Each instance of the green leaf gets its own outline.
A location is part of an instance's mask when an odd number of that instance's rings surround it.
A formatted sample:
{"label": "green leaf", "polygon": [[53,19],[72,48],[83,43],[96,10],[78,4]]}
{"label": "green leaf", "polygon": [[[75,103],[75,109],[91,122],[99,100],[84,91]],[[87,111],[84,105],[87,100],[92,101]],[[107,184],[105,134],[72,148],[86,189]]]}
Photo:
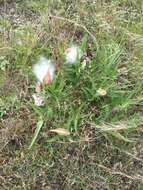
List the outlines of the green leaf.
{"label": "green leaf", "polygon": [[78,130],[78,128],[77,130],[78,126],[78,122],[81,116],[81,112],[82,108],[84,105],[82,104],[78,109],[76,113],[75,112],[74,121],[74,129],[77,134]]}
{"label": "green leaf", "polygon": [[87,36],[85,35],[82,41],[81,48],[81,49],[84,53],[86,49],[87,40]]}
{"label": "green leaf", "polygon": [[29,148],[30,149],[33,145],[38,135],[41,128],[43,124],[43,120],[39,120],[41,121],[38,121],[36,130],[34,136],[30,145]]}

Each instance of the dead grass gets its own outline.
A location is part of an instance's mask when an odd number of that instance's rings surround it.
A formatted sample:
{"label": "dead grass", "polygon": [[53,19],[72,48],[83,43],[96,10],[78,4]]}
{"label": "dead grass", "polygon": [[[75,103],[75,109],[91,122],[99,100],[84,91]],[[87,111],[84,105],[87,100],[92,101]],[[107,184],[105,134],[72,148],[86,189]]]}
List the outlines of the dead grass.
{"label": "dead grass", "polygon": [[[1,91],[0,102],[1,125],[0,128],[0,189],[7,190],[25,189],[56,190],[68,189],[79,190],[104,190],[108,189],[139,190],[143,189],[143,170],[142,111],[142,102],[138,101],[142,96],[142,73],[141,65],[143,58],[140,48],[142,48],[142,12],[139,1],[103,1],[100,3],[88,0],[81,0],[79,1],[73,1],[57,3],[44,4],[32,1],[26,3],[22,2],[4,3],[0,21],[2,25],[0,38],[1,44],[0,49],[1,55],[6,57],[12,64],[6,66],[5,71],[0,70]],[[122,64],[128,65],[129,70],[129,75],[121,74],[119,81],[123,79],[129,79],[131,85],[129,90],[134,88],[137,84],[140,88],[135,88],[136,92],[132,98],[137,103],[122,107],[114,107],[110,116],[114,119],[112,123],[110,118],[101,125],[92,120],[92,115],[96,116],[103,110],[93,103],[87,105],[88,110],[84,111],[90,117],[80,120],[80,127],[78,136],[73,134],[71,140],[65,137],[59,139],[54,142],[48,142],[48,139],[54,136],[47,130],[47,126],[52,128],[58,119],[59,125],[63,125],[68,121],[63,121],[62,118],[52,118],[46,121],[33,148],[28,151],[28,147],[34,134],[37,120],[40,116],[26,103],[33,101],[31,97],[33,90],[33,76],[31,72],[31,67],[34,62],[36,57],[40,54],[48,54],[56,63],[57,68],[62,67],[64,60],[62,56],[71,39],[79,45],[86,33],[87,35],[87,53],[90,58],[96,57],[97,64],[99,60],[97,56],[98,52],[102,59],[104,46],[112,42],[118,43],[123,49],[121,56]],[[23,41],[24,47],[16,47],[16,40],[20,37]],[[107,115],[108,109],[102,116]],[[118,123],[114,122],[118,119]],[[13,10],[15,14],[11,13]]]}

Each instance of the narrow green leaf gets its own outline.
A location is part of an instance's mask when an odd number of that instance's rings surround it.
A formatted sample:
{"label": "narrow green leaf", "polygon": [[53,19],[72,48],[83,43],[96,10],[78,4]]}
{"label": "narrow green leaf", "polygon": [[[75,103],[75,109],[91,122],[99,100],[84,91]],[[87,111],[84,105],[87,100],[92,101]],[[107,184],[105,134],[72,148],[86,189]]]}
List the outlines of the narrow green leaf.
{"label": "narrow green leaf", "polygon": [[29,148],[30,149],[33,145],[38,135],[41,128],[43,124],[43,120],[39,120],[41,121],[38,121],[36,130],[34,136],[30,145]]}
{"label": "narrow green leaf", "polygon": [[81,116],[81,112],[83,105],[83,103],[78,109],[75,115],[74,122],[74,129],[77,134],[78,130],[78,128],[77,130],[78,126],[78,122]]}
{"label": "narrow green leaf", "polygon": [[86,49],[87,40],[87,36],[85,35],[83,39],[82,38],[81,50],[84,52]]}

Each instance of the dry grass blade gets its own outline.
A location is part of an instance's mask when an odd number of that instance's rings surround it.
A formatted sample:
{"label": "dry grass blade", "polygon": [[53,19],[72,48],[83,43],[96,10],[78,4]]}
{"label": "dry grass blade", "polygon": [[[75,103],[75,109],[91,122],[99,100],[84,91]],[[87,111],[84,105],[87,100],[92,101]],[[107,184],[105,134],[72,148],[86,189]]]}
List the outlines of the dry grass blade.
{"label": "dry grass blade", "polygon": [[103,131],[116,131],[128,129],[132,128],[136,128],[137,126],[136,125],[132,125],[130,126],[125,124],[119,123],[115,124],[117,123],[113,124],[106,123],[101,125],[92,124],[92,127],[99,129]]}
{"label": "dry grass blade", "polygon": [[132,32],[124,28],[120,27],[120,28],[122,31],[123,32],[128,36],[131,40],[136,42],[135,45],[139,44],[142,45],[143,45],[143,40],[142,35]]}
{"label": "dry grass blade", "polygon": [[109,146],[113,149],[116,149],[124,153],[128,156],[134,159],[135,160],[136,160],[143,163],[143,160],[134,155],[129,152],[123,150],[119,148],[114,146]]}
{"label": "dry grass blade", "polygon": [[139,175],[137,176],[131,176],[126,174],[122,172],[115,171],[102,165],[98,164],[97,163],[98,167],[99,167],[106,170],[108,172],[113,174],[114,175],[120,175],[124,177],[129,178],[129,179],[138,181],[143,182],[143,177]]}

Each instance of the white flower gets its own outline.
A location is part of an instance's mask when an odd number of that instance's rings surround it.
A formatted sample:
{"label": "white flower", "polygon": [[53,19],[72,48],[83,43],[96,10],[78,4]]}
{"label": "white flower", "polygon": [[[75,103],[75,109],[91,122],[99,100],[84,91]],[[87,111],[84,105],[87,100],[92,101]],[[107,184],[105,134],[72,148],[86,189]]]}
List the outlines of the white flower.
{"label": "white flower", "polygon": [[80,59],[81,58],[83,54],[82,50],[78,47],[74,45],[72,45],[71,48],[68,48],[65,53],[66,57],[66,63],[65,61],[66,64],[71,63],[69,64],[74,64],[77,58]]}
{"label": "white flower", "polygon": [[44,57],[45,56],[40,56],[40,57],[37,62],[33,67],[33,71],[37,78],[40,82],[46,84],[50,84],[52,81],[54,77],[55,73],[55,68],[53,64],[52,65],[50,58],[49,60]]}

